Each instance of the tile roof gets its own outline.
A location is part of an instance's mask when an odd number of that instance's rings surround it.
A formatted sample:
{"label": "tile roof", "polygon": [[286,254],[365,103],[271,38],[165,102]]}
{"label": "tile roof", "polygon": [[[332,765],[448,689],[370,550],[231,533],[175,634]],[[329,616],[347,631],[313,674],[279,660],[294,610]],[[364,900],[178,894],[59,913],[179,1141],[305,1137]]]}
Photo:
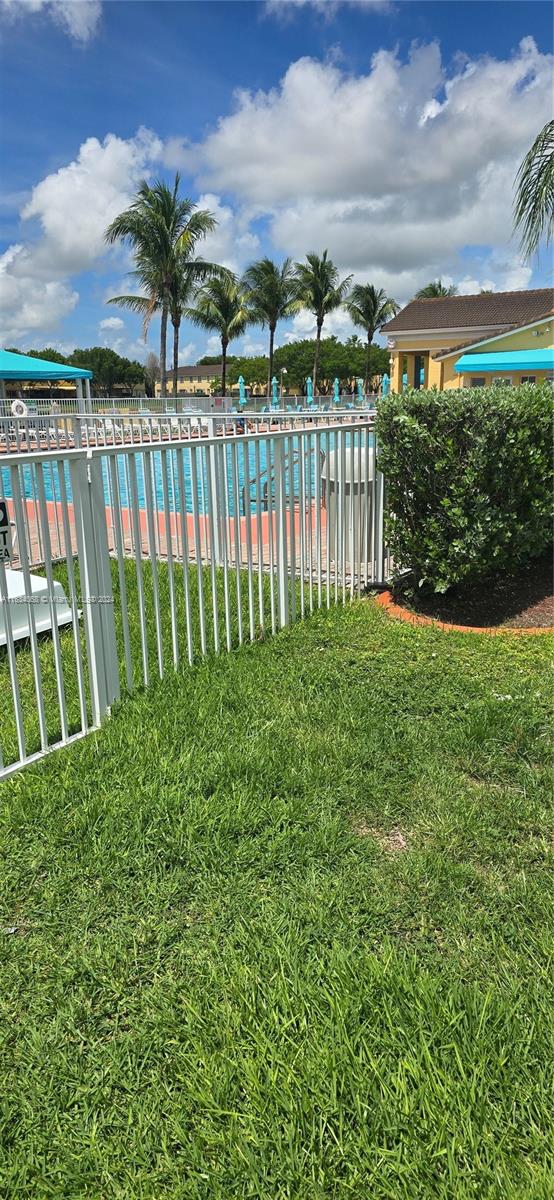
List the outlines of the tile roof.
{"label": "tile roof", "polygon": [[[199,377],[204,378],[214,378],[222,376],[222,362],[218,363],[181,366],[178,368],[178,379],[193,379]],[[169,370],[168,374],[172,373]]]}
{"label": "tile roof", "polygon": [[507,326],[495,335],[485,334],[485,336],[469,342],[465,341],[457,344],[448,348],[441,348],[431,355],[433,359],[437,360],[448,357],[461,350],[479,346],[483,343],[488,343],[499,339],[510,333],[526,327],[530,324],[534,324],[542,319],[546,320],[553,315],[551,311],[531,322],[520,322]]}
{"label": "tile roof", "polygon": [[501,292],[463,296],[442,297],[427,299],[413,299],[405,308],[382,327],[384,333],[482,327],[493,328],[499,326],[511,327],[530,323],[554,312],[554,291],[551,287],[524,291]]}

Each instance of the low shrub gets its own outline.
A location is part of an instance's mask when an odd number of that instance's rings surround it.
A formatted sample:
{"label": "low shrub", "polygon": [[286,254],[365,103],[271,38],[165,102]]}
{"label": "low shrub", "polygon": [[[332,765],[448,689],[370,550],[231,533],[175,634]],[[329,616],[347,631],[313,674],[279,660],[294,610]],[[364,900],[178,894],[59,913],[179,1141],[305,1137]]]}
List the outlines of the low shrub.
{"label": "low shrub", "polygon": [[530,560],[544,553],[551,536],[552,504],[552,389],[548,385],[435,391],[412,390],[383,398],[378,405],[377,430],[380,466],[386,479],[388,500],[387,537],[396,565],[414,570],[418,585],[441,593],[455,585],[475,582],[478,578],[517,571]]}

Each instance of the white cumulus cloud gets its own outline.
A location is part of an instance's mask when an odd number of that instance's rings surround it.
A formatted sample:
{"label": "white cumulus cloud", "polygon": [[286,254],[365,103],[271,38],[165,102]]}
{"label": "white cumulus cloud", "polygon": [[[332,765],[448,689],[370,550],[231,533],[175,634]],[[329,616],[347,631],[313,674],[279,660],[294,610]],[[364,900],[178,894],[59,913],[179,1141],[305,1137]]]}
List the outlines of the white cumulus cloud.
{"label": "white cumulus cloud", "polygon": [[178,359],[179,366],[190,365],[195,363],[196,346],[194,342],[188,342],[179,350]]}
{"label": "white cumulus cloud", "polygon": [[32,256],[22,244],[13,244],[0,258],[0,344],[9,345],[16,342],[23,336],[39,333],[43,336],[56,329],[62,320],[77,306],[79,294],[65,280],[43,279],[35,274]]}
{"label": "white cumulus cloud", "polygon": [[90,41],[96,33],[100,23],[102,8],[101,0],[1,0],[0,12],[11,20],[39,13],[46,14],[66,33],[75,41],[83,45]]}
{"label": "white cumulus cloud", "polygon": [[100,330],[120,330],[124,328],[124,321],[118,317],[110,317],[101,320],[99,324]]}
{"label": "white cumulus cloud", "polygon": [[235,196],[244,210],[267,216],[276,251],[297,256],[327,247],[342,271],[368,277],[403,300],[435,273],[467,274],[457,256],[462,246],[495,247],[504,253],[504,267],[496,267],[495,286],[510,286],[512,279],[525,277],[512,237],[513,182],[518,163],[551,112],[552,56],[540,53],[532,38],[525,38],[511,57],[501,60],[486,55],[472,62],[457,60],[454,69],[445,68],[438,43],[412,46],[407,62],[391,51],[378,51],[365,74],[349,75],[335,63],[303,58],[291,64],[278,87],[265,91],[239,91],[234,108],[199,145],[180,144],[180,163],[197,172],[200,187]]}
{"label": "white cumulus cloud", "polygon": [[309,8],[327,20],[332,20],[340,7],[345,7],[384,12],[390,11],[393,6],[390,0],[266,0],[265,11],[268,15],[276,17],[281,20],[289,20],[298,9]]}
{"label": "white cumulus cloud", "polygon": [[152,162],[161,155],[162,144],[150,130],[140,129],[134,137],[126,140],[109,133],[102,141],[92,136],[82,144],[76,159],[43,179],[33,190],[31,197],[22,212],[23,219],[38,218],[44,233],[44,240],[39,248],[39,258],[53,261],[59,271],[75,272],[88,268],[104,249],[104,233],[108,224],[128,203],[141,178]]}
{"label": "white cumulus cloud", "polygon": [[104,232],[108,223],[128,204],[142,176],[147,173],[161,153],[162,145],[158,138],[148,130],[140,129],[135,137],[125,140],[110,134],[102,141],[92,137],[83,143],[75,160],[46,177],[35,186],[21,213],[23,221],[36,220],[40,226],[37,240],[11,245],[3,257],[0,278],[0,342],[24,337],[33,330],[51,331],[74,308],[79,298],[69,281],[71,275],[90,269],[106,251]]}

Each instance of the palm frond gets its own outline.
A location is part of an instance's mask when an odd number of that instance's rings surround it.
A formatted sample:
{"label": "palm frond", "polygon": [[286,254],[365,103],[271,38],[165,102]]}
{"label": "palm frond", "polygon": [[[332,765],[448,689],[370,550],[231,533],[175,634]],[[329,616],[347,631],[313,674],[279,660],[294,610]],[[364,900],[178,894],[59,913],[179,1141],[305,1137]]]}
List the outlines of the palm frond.
{"label": "palm frond", "polygon": [[527,258],[531,257],[537,250],[543,238],[549,243],[552,239],[554,227],[554,119],[543,127],[521,164],[516,179],[516,193],[514,205],[514,228],[520,232],[522,253]]}

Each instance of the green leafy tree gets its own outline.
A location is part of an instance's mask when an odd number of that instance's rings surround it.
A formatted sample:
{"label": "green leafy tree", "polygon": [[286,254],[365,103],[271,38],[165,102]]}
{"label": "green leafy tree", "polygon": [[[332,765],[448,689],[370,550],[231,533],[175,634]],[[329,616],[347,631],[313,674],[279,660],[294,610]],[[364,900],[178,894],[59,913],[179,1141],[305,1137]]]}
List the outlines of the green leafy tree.
{"label": "green leafy tree", "polygon": [[525,257],[529,258],[537,251],[540,241],[544,238],[547,243],[551,243],[554,225],[554,119],[543,127],[521,164],[516,179],[516,192],[514,208],[514,223],[521,236],[521,248]]}
{"label": "green leafy tree", "polygon": [[237,357],[232,360],[227,359],[227,376],[230,384],[236,384],[241,374],[247,387],[259,387],[266,384],[268,373],[268,356],[253,356],[251,357]]}
{"label": "green leafy tree", "polygon": [[280,267],[270,259],[266,257],[248,266],[243,278],[243,285],[246,295],[246,300],[251,316],[252,323],[267,326],[269,333],[269,345],[267,387],[267,398],[270,396],[273,373],[274,341],[278,321],[291,316],[297,308],[297,284],[295,272],[291,259],[287,258]]}
{"label": "green leafy tree", "polygon": [[144,386],[145,372],[144,365],[119,355],[111,349],[106,347],[93,347],[86,349],[76,349],[68,359],[69,364],[93,372],[93,385],[95,393],[109,396],[113,394],[115,385],[123,388],[131,394],[134,388],[138,385]]}
{"label": "green leafy tree", "polygon": [[194,324],[211,333],[217,333],[221,340],[222,377],[221,381],[222,395],[226,394],[227,347],[232,340],[242,335],[251,321],[244,293],[235,279],[228,272],[225,278],[212,278],[197,292],[194,306],[187,309],[185,314]]}
{"label": "green leafy tree", "polygon": [[326,316],[341,306],[346,298],[352,277],[348,276],[341,281],[338,270],[329,257],[326,249],[321,256],[311,252],[307,254],[305,263],[297,263],[295,268],[297,284],[297,294],[298,306],[306,309],[314,315],[316,322],[316,337],[312,379],[314,394],[316,393],[322,327]]}
{"label": "green leafy tree", "polygon": [[43,350],[37,350],[33,349],[23,351],[13,347],[5,347],[9,352],[21,354],[27,356],[61,364],[68,364],[68,358],[52,348],[48,347]]}
{"label": "green leafy tree", "polygon": [[[206,355],[197,360],[197,365],[219,365],[221,361],[221,354],[216,355]],[[227,355],[227,366],[238,360],[233,355]]]}
{"label": "green leafy tree", "polygon": [[[216,222],[212,214],[205,210],[197,209],[191,199],[179,197],[180,175],[176,174],[173,189],[158,179],[152,186],[143,180],[132,204],[112,221],[104,236],[110,245],[121,239],[131,244],[135,259],[135,270],[131,273],[140,290],[139,294],[115,297],[110,301],[139,313],[143,319],[143,329],[147,332],[150,321],[157,311],[161,313],[160,342],[160,380],[162,397],[166,395],[167,324],[171,313],[177,314],[184,263],[193,264],[196,244],[215,228]],[[179,318],[177,325],[177,343],[178,339]]]}
{"label": "green leafy tree", "polygon": [[388,297],[384,289],[377,289],[371,284],[356,284],[352,290],[345,306],[354,324],[366,331],[367,345],[364,379],[364,390],[368,391],[368,386],[370,367],[370,351],[374,336],[383,324],[398,312],[399,306],[393,298]]}
{"label": "green leafy tree", "polygon": [[417,292],[415,298],[421,299],[447,297],[457,295],[457,289],[456,285],[445,285],[440,278],[430,282]]}
{"label": "green leafy tree", "polygon": [[[342,387],[353,388],[357,379],[363,376],[366,367],[367,353],[365,345],[358,339],[359,344],[354,346],[340,342],[335,336],[322,338],[320,345],[320,366],[319,375],[322,387],[330,389],[335,378],[339,379]],[[275,351],[274,364],[277,375],[284,366],[287,371],[287,388],[291,391],[302,392],[307,378],[312,371],[314,343],[312,339],[302,339],[280,347]],[[384,373],[389,367],[389,355],[385,349],[372,345],[370,349],[370,359],[369,370],[370,376]],[[244,369],[242,372],[246,381]]]}
{"label": "green leafy tree", "polygon": [[145,382],[146,394],[152,398],[155,394],[155,386],[159,378],[160,369],[158,356],[151,351],[147,356],[145,364]]}

